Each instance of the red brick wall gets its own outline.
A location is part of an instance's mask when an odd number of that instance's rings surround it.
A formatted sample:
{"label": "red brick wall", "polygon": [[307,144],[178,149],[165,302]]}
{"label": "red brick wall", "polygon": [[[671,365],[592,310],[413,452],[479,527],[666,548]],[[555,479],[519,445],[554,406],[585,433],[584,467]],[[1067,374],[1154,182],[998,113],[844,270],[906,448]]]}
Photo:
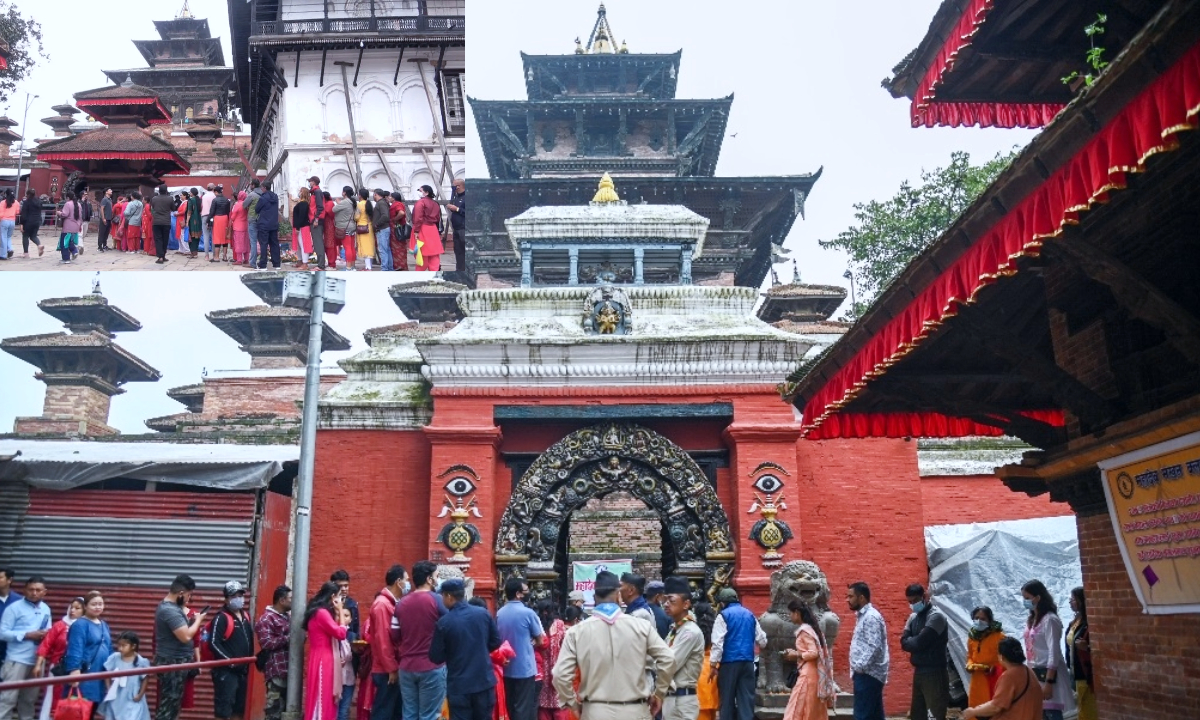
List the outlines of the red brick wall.
{"label": "red brick wall", "polygon": [[843,620],[835,648],[835,674],[842,687],[851,688],[848,655],[855,619],[845,602],[846,586],[852,582],[863,580],[871,586],[873,605],[883,614],[890,640],[891,672],[885,690],[885,707],[888,715],[906,713],[911,695],[911,667],[897,640],[910,612],[903,589],[912,582],[928,582],[928,571],[923,534],[922,495],[917,471],[916,442],[892,439],[855,440],[803,441],[798,442],[799,477],[791,484],[794,513],[801,527],[800,542],[784,546],[787,559],[809,559],[818,564],[827,576],[832,592],[831,607]]}
{"label": "red brick wall", "polygon": [[1109,516],[1102,514],[1077,519],[1085,594],[1087,600],[1099,716],[1101,720],[1161,720],[1167,718],[1195,717],[1200,695],[1200,624],[1196,614],[1143,615],[1122,559]]}
{"label": "red brick wall", "polygon": [[998,477],[988,476],[926,477],[920,479],[924,526],[989,522],[1072,515],[1071,507],[1065,503],[1051,503],[1048,493],[1037,497],[1011,491]]}
{"label": "red brick wall", "polygon": [[310,593],[335,570],[343,567],[352,577],[352,597],[367,605],[382,586],[387,569],[396,562],[410,568],[416,560],[427,558],[430,456],[427,439],[421,431],[371,431],[319,430],[317,436],[310,558]]}
{"label": "red brick wall", "polygon": [[[240,416],[266,415],[281,418],[299,419],[301,415],[300,402],[303,398],[305,376],[295,376],[259,378],[254,377],[206,379],[202,418],[207,419],[232,418]],[[321,377],[321,392],[325,393],[344,378],[330,375]]]}

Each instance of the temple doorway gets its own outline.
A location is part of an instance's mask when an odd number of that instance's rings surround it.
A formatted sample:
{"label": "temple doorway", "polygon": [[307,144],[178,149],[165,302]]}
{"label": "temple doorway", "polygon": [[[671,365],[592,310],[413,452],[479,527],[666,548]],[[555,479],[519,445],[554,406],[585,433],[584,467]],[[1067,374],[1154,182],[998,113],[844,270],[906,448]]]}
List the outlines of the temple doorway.
{"label": "temple doorway", "polygon": [[580,554],[607,553],[611,543],[595,531],[612,521],[638,537],[625,539],[625,551],[612,559],[634,558],[651,576],[685,575],[700,591],[731,576],[734,554],[728,519],[714,489],[695,460],[668,438],[650,429],[631,423],[607,423],[573,431],[541,454],[519,479],[496,533],[495,558],[501,587],[508,576],[526,576],[535,597],[565,598],[570,577],[570,565],[575,547]]}

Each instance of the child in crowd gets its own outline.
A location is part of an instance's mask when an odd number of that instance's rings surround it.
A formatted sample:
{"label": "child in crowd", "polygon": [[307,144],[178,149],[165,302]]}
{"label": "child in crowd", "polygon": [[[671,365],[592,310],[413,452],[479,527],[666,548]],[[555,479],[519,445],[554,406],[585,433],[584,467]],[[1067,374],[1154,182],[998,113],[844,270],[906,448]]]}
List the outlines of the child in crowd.
{"label": "child in crowd", "polygon": [[[106,680],[107,693],[101,706],[101,712],[107,720],[149,720],[150,716],[145,696],[146,686],[146,675],[131,675]],[[140,642],[139,636],[135,632],[125,631],[118,636],[115,650],[104,663],[105,671],[118,671],[149,667],[149,661],[138,653]]]}
{"label": "child in crowd", "polygon": [[[341,647],[342,695],[339,703],[338,714],[338,720],[349,720],[350,711],[353,705],[353,700],[356,678],[353,665],[352,647],[348,638],[340,641]],[[343,606],[340,610],[340,624],[349,628],[352,622],[352,616],[349,608]]]}

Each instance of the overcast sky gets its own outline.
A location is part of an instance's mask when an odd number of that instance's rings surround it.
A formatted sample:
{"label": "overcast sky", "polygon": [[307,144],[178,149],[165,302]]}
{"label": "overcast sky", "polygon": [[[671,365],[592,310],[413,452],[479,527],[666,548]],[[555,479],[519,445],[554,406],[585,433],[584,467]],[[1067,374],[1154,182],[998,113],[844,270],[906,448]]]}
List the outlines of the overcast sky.
{"label": "overcast sky", "polygon": [[[3,112],[20,124],[25,111],[26,93],[39,96],[30,107],[26,124],[27,132],[19,126],[12,130],[31,141],[52,136],[52,129],[39,121],[56,114],[50,107],[64,102],[72,104],[75,93],[112,84],[102,71],[146,67],[146,62],[133,44],[132,40],[159,39],[152,21],[173,19],[183,6],[185,0],[158,0],[142,3],[95,5],[78,0],[57,3],[28,0],[10,0],[26,18],[31,18],[42,24],[43,44],[50,61],[42,60],[29,76],[6,101]],[[226,64],[232,64],[226,0],[189,0],[194,17],[209,19],[210,33],[221,38]]]}
{"label": "overcast sky", "polygon": [[[677,98],[713,98],[736,94],[717,170],[717,176],[786,175],[824,171],[806,203],[806,220],[797,221],[785,245],[799,261],[804,281],[846,286],[844,255],[818,247],[817,239],[831,239],[854,222],[853,203],[890,197],[904,179],[918,180],[921,169],[946,165],[952,150],[967,150],[978,162],[1028,142],[1034,133],[1023,130],[960,128],[911,129],[908,100],[894,100],[879,84],[923,36],[941,0],[891,0],[762,2],[748,6],[715,0],[605,0],[608,18],[617,42],[625,41],[631,53],[669,53],[682,49]],[[577,35],[586,43],[596,19],[598,0],[522,0],[518,3],[473,0],[468,7],[467,61],[470,97],[493,100],[524,99],[525,88],[519,51],[534,54],[572,53]],[[468,177],[488,177],[473,118],[468,123]]]}
{"label": "overcast sky", "polygon": [[[109,301],[141,322],[142,330],[117,334],[117,343],[162,373],[159,382],[131,383],[112,402],[109,424],[126,433],[147,433],[145,419],[186,411],[183,405],[165,395],[168,389],[201,381],[203,371],[249,369],[251,356],[239,350],[237,342],[204,319],[208,311],[262,304],[258,298],[240,282],[236,273],[162,272],[102,272],[101,289]],[[0,338],[65,331],[60,323],[36,307],[38,299],[87,295],[91,289],[92,273],[64,271],[60,272],[5,272],[0,283]],[[323,363],[333,365],[335,361],[368,348],[362,334],[367,329],[406,321],[387,293],[388,286],[420,279],[423,273],[360,273],[337,273],[348,280],[346,306],[339,315],[326,315],[326,323],[353,343],[350,352],[323,352]],[[0,351],[0,377],[4,385],[0,397],[0,433],[11,433],[16,416],[40,416],[46,387],[33,377],[37,368]]]}

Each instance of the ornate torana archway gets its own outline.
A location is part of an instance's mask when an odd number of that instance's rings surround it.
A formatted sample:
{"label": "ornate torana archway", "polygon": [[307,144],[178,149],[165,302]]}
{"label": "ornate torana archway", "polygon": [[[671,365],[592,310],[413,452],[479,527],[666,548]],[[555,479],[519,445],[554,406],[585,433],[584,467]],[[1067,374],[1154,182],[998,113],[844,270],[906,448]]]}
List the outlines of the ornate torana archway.
{"label": "ornate torana archway", "polygon": [[577,430],[550,447],[529,467],[515,488],[496,532],[495,557],[501,585],[507,577],[518,574],[527,577],[539,595],[557,584],[565,567],[566,538],[564,530],[571,514],[592,499],[616,492],[628,492],[657,513],[664,527],[664,555],[671,561],[663,563],[673,572],[690,578],[698,588],[726,582],[732,573],[734,554],[728,519],[714,489],[694,460],[680,447],[661,434],[634,424],[610,423]]}

